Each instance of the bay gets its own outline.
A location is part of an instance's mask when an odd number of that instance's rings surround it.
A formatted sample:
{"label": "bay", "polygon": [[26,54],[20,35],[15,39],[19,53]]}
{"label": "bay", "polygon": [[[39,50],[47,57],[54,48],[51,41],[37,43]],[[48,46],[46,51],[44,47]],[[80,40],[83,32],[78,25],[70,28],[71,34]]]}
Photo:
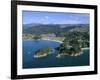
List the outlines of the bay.
{"label": "bay", "polygon": [[56,67],[67,67],[71,66],[69,67],[74,66],[84,66],[89,65],[89,55],[90,57],[89,49],[83,50],[83,54],[82,54],[79,56],[67,56],[69,55],[63,56],[59,58],[56,57],[58,53],[56,52],[58,51],[56,51],[49,55],[45,57],[38,58],[34,58],[35,53],[36,54],[35,52],[39,49],[44,47],[48,47],[49,46],[55,48],[59,47],[59,46],[61,43],[55,41],[43,40],[35,40],[37,41],[31,40],[23,40],[23,44],[22,42],[23,46],[22,45],[23,53],[23,57],[22,55],[23,62],[22,60],[23,64],[23,69],[34,68],[41,68]]}

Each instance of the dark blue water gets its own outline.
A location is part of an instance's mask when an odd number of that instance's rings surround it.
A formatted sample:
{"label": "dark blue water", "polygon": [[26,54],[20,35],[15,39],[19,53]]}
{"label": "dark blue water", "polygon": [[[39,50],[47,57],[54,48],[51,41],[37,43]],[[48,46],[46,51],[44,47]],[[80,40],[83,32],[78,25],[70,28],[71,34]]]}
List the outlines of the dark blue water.
{"label": "dark blue water", "polygon": [[41,48],[50,46],[54,48],[58,47],[60,44],[60,43],[52,41],[48,41],[44,40],[36,41],[29,40],[27,41],[23,41],[23,67],[24,69],[29,68],[40,68],[55,67],[63,67],[67,66],[65,67],[70,66],[70,67],[73,66],[84,66],[89,65],[89,48],[88,50],[84,50],[82,55],[78,56],[64,56],[60,58],[55,57],[57,56],[57,52],[53,52],[53,53],[45,57],[39,58],[34,58],[35,51],[36,51]]}

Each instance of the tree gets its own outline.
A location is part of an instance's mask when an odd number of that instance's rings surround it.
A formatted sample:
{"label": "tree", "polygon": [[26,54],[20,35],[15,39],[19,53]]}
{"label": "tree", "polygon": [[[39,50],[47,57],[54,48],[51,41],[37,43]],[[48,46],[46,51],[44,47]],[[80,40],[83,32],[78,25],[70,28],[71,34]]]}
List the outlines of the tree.
{"label": "tree", "polygon": [[37,35],[32,38],[36,40],[37,40],[41,38],[41,36],[37,36]]}

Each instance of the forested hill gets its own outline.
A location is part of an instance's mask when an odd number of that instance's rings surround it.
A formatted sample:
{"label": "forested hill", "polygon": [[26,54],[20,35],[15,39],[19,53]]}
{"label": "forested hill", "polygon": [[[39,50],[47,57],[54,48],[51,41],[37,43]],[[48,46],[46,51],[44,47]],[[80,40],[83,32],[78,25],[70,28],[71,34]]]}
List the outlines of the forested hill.
{"label": "forested hill", "polygon": [[78,31],[82,32],[80,31],[85,32],[89,31],[89,24],[26,24],[28,25],[23,25],[23,33],[26,34],[44,34],[53,33],[58,34],[70,31],[74,32],[72,31]]}

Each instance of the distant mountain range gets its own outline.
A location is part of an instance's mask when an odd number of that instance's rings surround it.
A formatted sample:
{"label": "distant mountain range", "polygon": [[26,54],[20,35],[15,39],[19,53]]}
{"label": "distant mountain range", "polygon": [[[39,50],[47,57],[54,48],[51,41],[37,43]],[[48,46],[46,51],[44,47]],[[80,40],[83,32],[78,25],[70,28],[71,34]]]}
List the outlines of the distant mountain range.
{"label": "distant mountain range", "polygon": [[85,27],[90,25],[88,24],[45,24],[35,23],[32,23],[28,24],[23,24],[23,27],[26,27],[24,28],[29,27],[40,26],[40,25],[43,26],[47,26],[45,25],[49,26],[47,25],[55,26],[53,25],[57,26],[60,26],[62,28],[75,26],[79,25],[77,26],[81,26]]}
{"label": "distant mountain range", "polygon": [[89,29],[89,24],[39,24],[33,23],[35,24],[29,24],[23,25],[23,33],[30,34],[42,34],[53,33],[57,33],[71,31],[88,31]]}

